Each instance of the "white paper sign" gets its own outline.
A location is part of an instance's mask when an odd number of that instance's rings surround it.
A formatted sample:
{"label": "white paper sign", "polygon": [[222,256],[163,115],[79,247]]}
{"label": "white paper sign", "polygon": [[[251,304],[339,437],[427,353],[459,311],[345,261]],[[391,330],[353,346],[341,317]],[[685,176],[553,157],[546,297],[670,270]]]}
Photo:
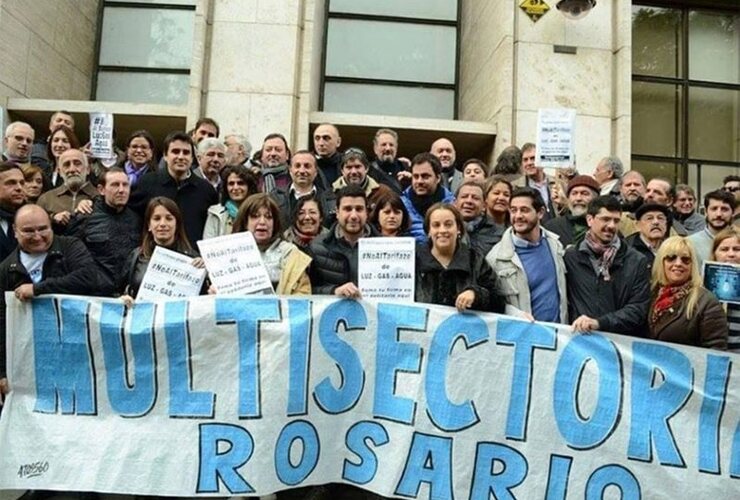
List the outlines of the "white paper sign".
{"label": "white paper sign", "polygon": [[178,298],[198,296],[202,287],[206,274],[206,270],[194,267],[191,263],[194,258],[157,246],[154,251],[138,291],[137,298],[151,301],[163,298]]}
{"label": "white paper sign", "polygon": [[363,238],[359,240],[358,275],[358,284],[363,298],[370,299],[395,300],[413,302],[415,295],[415,239],[411,237],[399,237],[395,238]]}
{"label": "white paper sign", "polygon": [[536,147],[537,156],[535,165],[545,168],[567,168],[575,166],[575,132],[576,110],[568,108],[538,110],[537,136]]}
{"label": "white paper sign", "polygon": [[256,243],[251,232],[242,232],[198,241],[197,243],[209,273],[210,278],[219,295],[241,295],[257,293],[274,293],[273,287]]}
{"label": "white paper sign", "polygon": [[90,114],[90,149],[93,157],[103,159],[109,159],[114,156],[113,139],[113,114],[107,113],[94,112]]}

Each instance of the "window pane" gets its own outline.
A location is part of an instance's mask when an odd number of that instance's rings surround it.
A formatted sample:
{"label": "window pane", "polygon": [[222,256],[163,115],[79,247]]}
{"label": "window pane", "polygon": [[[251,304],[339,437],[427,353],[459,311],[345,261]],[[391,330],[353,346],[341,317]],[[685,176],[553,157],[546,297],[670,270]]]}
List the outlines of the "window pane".
{"label": "window pane", "polygon": [[674,185],[683,182],[682,169],[681,164],[646,161],[642,161],[632,160],[632,169],[636,170],[642,174],[647,181],[656,177],[664,177],[672,181]]}
{"label": "window pane", "polygon": [[101,37],[100,65],[127,66],[154,68],[167,68],[190,69],[191,62],[194,22],[194,11],[109,7],[104,9],[104,18]]}
{"label": "window pane", "polygon": [[677,156],[681,153],[680,133],[681,129],[680,118],[680,99],[681,91],[679,87],[674,85],[652,83],[632,82],[632,150],[634,154],[641,154],[665,156]]}
{"label": "window pane", "polygon": [[178,75],[126,72],[128,73],[100,71],[98,77],[96,100],[103,101],[130,102],[179,105],[187,102],[190,75]]}
{"label": "window pane", "polygon": [[707,12],[690,12],[689,17],[689,73],[691,79],[731,83],[740,83],[740,16]]}
{"label": "window pane", "polygon": [[450,119],[454,118],[454,104],[455,94],[453,90],[412,88],[391,86],[326,82],[324,93],[324,111],[363,114],[405,116],[428,118]]}
{"label": "window pane", "polygon": [[[173,5],[196,5],[196,0],[134,0],[138,3],[156,4]],[[129,3],[133,0],[105,0],[109,3]]]}
{"label": "window pane", "polygon": [[689,92],[689,157],[694,158],[709,159],[725,161],[740,161],[740,92],[731,90],[690,87]]}
{"label": "window pane", "polygon": [[698,187],[698,178],[700,177],[701,183],[700,188],[701,192],[697,194],[697,205],[700,206],[703,201],[703,196],[707,193],[715,190],[721,188],[723,184],[722,180],[729,175],[740,175],[740,168],[729,167],[706,164],[696,165],[698,164],[689,164],[689,181],[691,186]]}
{"label": "window pane", "polygon": [[401,23],[330,19],[328,29],[326,68],[326,76],[333,76],[441,83],[455,84],[456,38],[456,31],[455,27],[420,25]]}
{"label": "window pane", "polygon": [[457,0],[331,0],[330,12],[334,12],[364,14],[419,18],[426,19],[457,20]]}
{"label": "window pane", "polygon": [[680,77],[681,20],[681,14],[679,10],[634,6],[632,13],[632,70],[633,74],[670,77]]}

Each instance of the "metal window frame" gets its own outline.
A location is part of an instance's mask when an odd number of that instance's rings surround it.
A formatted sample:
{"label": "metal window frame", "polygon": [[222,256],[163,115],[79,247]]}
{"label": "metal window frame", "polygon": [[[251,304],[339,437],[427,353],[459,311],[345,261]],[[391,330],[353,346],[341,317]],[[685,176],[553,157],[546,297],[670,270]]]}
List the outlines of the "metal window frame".
{"label": "metal window frame", "polygon": [[[323,46],[321,61],[321,76],[319,96],[319,111],[325,111],[325,83],[348,83],[393,86],[407,88],[437,89],[450,90],[454,91],[454,98],[453,119],[458,119],[459,111],[459,91],[461,46],[460,48],[461,28],[460,24],[461,20],[462,0],[457,0],[456,20],[448,20],[384,15],[330,12],[331,0],[327,0],[324,5]],[[326,72],[329,19],[342,19],[362,21],[388,22],[421,25],[455,27],[455,54],[454,83],[447,84],[431,82],[368,78],[362,77],[346,77],[328,76]]]}
{"label": "metal window frame", "polygon": [[93,73],[91,83],[90,100],[95,101],[97,98],[97,87],[100,71],[127,73],[131,72],[140,73],[182,75],[189,75],[192,71],[188,68],[156,68],[132,66],[104,65],[100,65],[100,54],[102,42],[102,28],[103,26],[105,7],[118,8],[132,8],[158,10],[167,10],[196,11],[196,5],[182,4],[156,3],[148,3],[131,1],[119,2],[113,2],[104,0],[98,4]]}
{"label": "metal window frame", "polygon": [[678,168],[678,176],[684,183],[688,181],[689,165],[697,165],[697,190],[701,193],[701,173],[702,165],[709,165],[723,167],[740,168],[740,161],[724,160],[715,160],[692,157],[689,154],[689,111],[690,93],[692,88],[703,88],[723,90],[732,90],[740,93],[740,83],[736,84],[689,79],[689,11],[703,11],[715,13],[740,14],[740,3],[736,0],[645,0],[633,2],[633,6],[668,8],[679,11],[681,17],[680,21],[681,37],[680,55],[678,77],[665,77],[632,73],[631,82],[655,83],[675,86],[681,89],[681,95],[678,114],[680,118],[680,136],[676,139],[680,141],[680,155],[675,157],[657,155],[631,154],[631,160],[638,161],[668,163],[674,163]]}

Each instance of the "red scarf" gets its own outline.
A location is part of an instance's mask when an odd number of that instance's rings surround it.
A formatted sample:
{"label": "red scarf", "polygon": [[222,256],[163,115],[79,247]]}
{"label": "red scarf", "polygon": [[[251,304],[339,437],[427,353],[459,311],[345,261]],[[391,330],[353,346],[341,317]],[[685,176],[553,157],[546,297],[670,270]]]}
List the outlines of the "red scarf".
{"label": "red scarf", "polygon": [[690,293],[692,286],[691,281],[682,285],[674,286],[666,285],[661,287],[653,304],[650,316],[650,321],[651,325],[656,324],[659,319],[666,314],[673,311],[672,310],[678,304]]}

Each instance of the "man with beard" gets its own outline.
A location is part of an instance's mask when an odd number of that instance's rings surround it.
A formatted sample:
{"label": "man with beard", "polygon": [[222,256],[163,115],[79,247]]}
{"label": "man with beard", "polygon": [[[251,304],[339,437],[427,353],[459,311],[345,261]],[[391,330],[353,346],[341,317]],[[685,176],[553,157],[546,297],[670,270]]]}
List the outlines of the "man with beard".
{"label": "man with beard", "polygon": [[348,148],[342,155],[341,171],[342,176],[335,181],[332,188],[335,193],[349,185],[359,185],[365,192],[369,212],[374,211],[375,203],[379,196],[389,193],[392,189],[388,186],[379,184],[376,180],[368,175],[370,165],[366,155],[360,148]]}
{"label": "man with beard", "polygon": [[12,226],[16,212],[26,201],[24,190],[25,179],[20,167],[14,163],[8,162],[2,162],[0,165],[0,230],[0,261],[4,260],[17,246],[17,241]]}
{"label": "man with beard", "polygon": [[583,241],[578,246],[567,249],[565,255],[569,317],[573,330],[579,332],[602,331],[637,336],[644,335],[650,296],[648,277],[645,258],[638,252],[621,241],[617,233],[621,212],[619,201],[614,196],[600,196],[589,204],[587,215],[588,230]]}
{"label": "man with beard", "polygon": [[716,234],[731,224],[736,204],[733,194],[720,189],[706,194],[704,200],[706,227],[701,231],[691,235],[687,238],[693,245],[696,252],[700,271],[704,261],[709,260],[712,252],[713,241]]}
{"label": "man with beard", "polygon": [[463,181],[463,173],[456,168],[456,151],[452,142],[446,138],[440,138],[433,142],[430,149],[431,154],[438,158],[441,168],[441,178],[442,186],[448,189],[454,193]]}
{"label": "man with beard", "polygon": [[569,213],[551,220],[544,224],[545,228],[559,236],[562,245],[566,248],[572,245],[579,245],[587,230],[586,215],[589,203],[599,195],[599,186],[593,177],[586,175],[577,175],[568,184],[566,192],[569,203]]}
{"label": "man with beard", "polygon": [[267,134],[264,140],[261,151],[261,169],[258,171],[260,176],[258,185],[261,192],[270,193],[278,189],[285,189],[290,185],[291,181],[290,175],[288,171],[288,164],[290,157],[290,152],[287,141],[283,135],[278,133]]}
{"label": "man with beard", "polygon": [[[665,177],[657,177],[652,179],[647,183],[644,203],[657,203],[665,206],[671,209],[675,196],[675,189],[673,183]],[[673,220],[670,226],[670,235],[688,236],[687,230],[679,221]],[[623,233],[624,237],[628,235]]]}
{"label": "man with beard", "polygon": [[320,174],[320,178],[324,184],[324,189],[331,190],[332,185],[341,175],[341,155],[338,150],[341,143],[341,137],[338,129],[335,125],[327,123],[323,123],[316,128],[313,135],[313,141],[317,164]]}
{"label": "man with beard", "polygon": [[646,183],[643,175],[639,172],[634,170],[630,170],[622,176],[622,181],[620,189],[620,199],[622,203],[622,218],[620,222],[619,232],[625,237],[633,234],[638,231],[635,223],[635,213],[639,206],[643,204],[643,199],[646,193]]}
{"label": "man with beard", "polygon": [[545,211],[545,205],[539,191],[529,187],[522,187],[515,190],[510,201],[511,226],[504,233],[499,243],[488,253],[486,260],[497,273],[497,292],[504,297],[507,304],[506,314],[522,316],[526,319],[559,323],[567,321],[568,310],[565,271],[562,246],[557,235],[543,228],[541,224]]}
{"label": "man with beard", "polygon": [[476,181],[465,181],[458,189],[455,195],[455,205],[461,214],[466,226],[466,233],[464,237],[468,245],[482,256],[485,257],[495,244],[499,242],[504,229],[495,224],[487,215],[484,193],[484,186]]}
{"label": "man with beard", "polygon": [[676,195],[673,204],[673,212],[672,210],[673,219],[681,223],[689,234],[693,234],[704,229],[706,225],[705,218],[700,215],[696,210],[696,196],[693,188],[685,184],[678,184],[675,189]]}
{"label": "man with beard", "polygon": [[369,175],[377,181],[390,187],[399,195],[409,184],[411,180],[411,174],[407,169],[408,159],[397,159],[398,145],[398,134],[393,130],[385,128],[377,131],[373,140],[373,147],[376,158],[371,164]]}
{"label": "man with beard", "polygon": [[196,148],[198,164],[198,168],[193,171],[196,175],[206,180],[213,186],[217,193],[221,193],[221,172],[226,163],[226,146],[220,139],[214,138],[206,138],[199,143]]}
{"label": "man with beard", "polygon": [[660,245],[668,237],[668,228],[671,215],[670,210],[666,207],[662,205],[653,203],[646,203],[637,208],[636,215],[637,220],[636,224],[638,231],[625,239],[626,243],[639,252],[646,258],[646,271],[650,276],[655,256]]}
{"label": "man with beard", "polygon": [[536,166],[536,145],[532,143],[526,143],[521,147],[522,159],[522,169],[525,176],[525,186],[536,189],[540,194],[545,204],[545,213],[541,222],[544,223],[554,217],[555,211],[552,202],[550,190],[550,180],[545,173],[543,168]]}
{"label": "man with beard", "polygon": [[435,202],[454,203],[454,195],[442,185],[442,166],[439,159],[431,153],[419,153],[413,159],[411,163],[412,182],[410,187],[403,191],[402,200],[409,214],[411,225],[409,232],[419,243],[425,243],[427,239],[423,223],[426,212]]}
{"label": "man with beard", "polygon": [[87,157],[82,151],[75,149],[68,149],[58,159],[58,165],[59,173],[64,181],[61,186],[42,194],[36,203],[43,208],[51,215],[53,223],[58,227],[66,227],[72,216],[77,210],[79,203],[84,200],[92,201],[98,194],[94,187],[87,181],[89,170]]}

